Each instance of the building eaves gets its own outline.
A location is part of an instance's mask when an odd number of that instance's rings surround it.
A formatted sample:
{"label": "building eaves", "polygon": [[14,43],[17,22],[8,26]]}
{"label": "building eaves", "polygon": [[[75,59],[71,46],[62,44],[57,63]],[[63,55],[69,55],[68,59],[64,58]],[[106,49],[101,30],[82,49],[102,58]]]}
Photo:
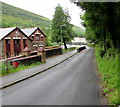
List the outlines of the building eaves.
{"label": "building eaves", "polygon": [[15,29],[16,29],[16,27],[12,27],[10,28],[0,28],[0,41],[2,39]]}

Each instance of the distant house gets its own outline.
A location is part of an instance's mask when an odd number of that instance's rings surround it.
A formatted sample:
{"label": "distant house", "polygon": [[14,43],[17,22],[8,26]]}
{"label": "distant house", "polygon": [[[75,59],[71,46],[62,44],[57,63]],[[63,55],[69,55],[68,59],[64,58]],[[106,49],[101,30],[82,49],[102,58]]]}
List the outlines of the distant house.
{"label": "distant house", "polygon": [[0,36],[0,47],[1,53],[0,51],[0,56],[5,57],[10,57],[18,55],[23,51],[25,47],[32,48],[32,43],[31,43],[32,41],[27,35],[18,28],[17,27],[13,27],[11,28],[0,28],[0,33],[1,31]]}
{"label": "distant house", "polygon": [[72,41],[73,44],[86,44],[87,42],[85,37],[75,37]]}
{"label": "distant house", "polygon": [[39,27],[34,27],[36,28],[31,28],[21,29],[32,41],[33,46],[33,50],[36,50],[40,47],[45,47],[45,41],[46,35],[41,31]]}

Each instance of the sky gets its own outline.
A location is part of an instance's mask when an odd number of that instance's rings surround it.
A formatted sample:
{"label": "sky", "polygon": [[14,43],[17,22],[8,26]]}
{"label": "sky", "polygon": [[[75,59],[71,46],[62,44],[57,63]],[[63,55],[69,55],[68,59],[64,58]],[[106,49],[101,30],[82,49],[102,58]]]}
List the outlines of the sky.
{"label": "sky", "polygon": [[82,27],[81,22],[83,21],[80,18],[80,14],[83,14],[83,11],[79,8],[81,7],[76,6],[75,4],[70,2],[70,0],[0,0],[1,1],[8,4],[12,5],[16,7],[18,7],[31,12],[41,15],[48,18],[52,20],[55,10],[55,7],[58,6],[58,2],[63,8],[63,9],[68,8],[71,18],[71,23],[80,27]]}

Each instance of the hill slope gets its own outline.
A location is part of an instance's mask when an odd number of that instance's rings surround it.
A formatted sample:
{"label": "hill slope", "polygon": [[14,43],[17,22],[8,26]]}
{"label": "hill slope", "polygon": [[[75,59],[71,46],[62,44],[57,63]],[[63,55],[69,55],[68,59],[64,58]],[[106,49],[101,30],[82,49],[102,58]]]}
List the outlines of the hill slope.
{"label": "hill slope", "polygon": [[[27,28],[32,27],[41,27],[44,32],[46,33],[45,27],[46,29],[46,27],[51,28],[51,23],[53,22],[49,19],[40,15],[33,13],[30,12],[16,7],[9,5],[5,3],[1,2],[2,4],[2,27],[14,27],[25,28],[29,27]],[[84,30],[82,28],[75,26],[74,25],[73,29],[77,37],[84,36]]]}
{"label": "hill slope", "polygon": [[73,29],[76,35],[76,37],[84,37],[85,35],[85,30],[84,29],[77,26],[74,26]]}
{"label": "hill slope", "polygon": [[42,26],[47,27],[51,27],[51,20],[48,20],[50,19],[44,17],[30,12],[16,7],[9,5],[5,3],[1,2],[2,4],[2,27],[11,27],[16,26],[21,28],[28,27]]}

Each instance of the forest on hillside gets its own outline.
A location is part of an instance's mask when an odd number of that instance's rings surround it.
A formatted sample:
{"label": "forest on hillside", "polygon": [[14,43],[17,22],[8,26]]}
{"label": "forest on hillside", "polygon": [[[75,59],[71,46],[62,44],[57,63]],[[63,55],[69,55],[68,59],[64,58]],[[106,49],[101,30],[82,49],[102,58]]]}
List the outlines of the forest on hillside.
{"label": "forest on hillside", "polygon": [[85,37],[85,30],[77,26],[75,26],[74,25],[73,30],[75,33],[75,37]]}

